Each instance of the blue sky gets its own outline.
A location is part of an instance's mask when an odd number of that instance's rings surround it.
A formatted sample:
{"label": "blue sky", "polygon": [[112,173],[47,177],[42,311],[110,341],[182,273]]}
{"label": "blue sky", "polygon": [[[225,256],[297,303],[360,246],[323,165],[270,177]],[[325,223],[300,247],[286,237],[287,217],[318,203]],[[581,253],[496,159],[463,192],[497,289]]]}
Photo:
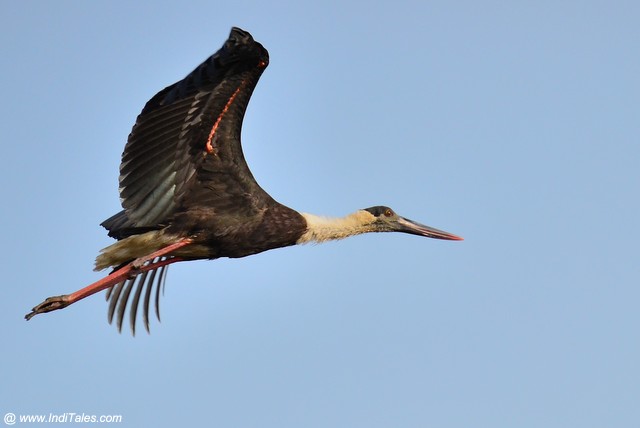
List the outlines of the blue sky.
{"label": "blue sky", "polygon": [[[6,2],[0,21],[3,96],[0,134],[5,160],[1,172],[4,185],[1,322],[3,332],[1,413],[29,414],[74,413],[123,415],[121,426],[346,427],[534,427],[639,426],[640,360],[638,259],[640,94],[640,6],[635,2],[396,2],[380,5],[364,2]],[[270,51],[271,61],[251,100],[243,129],[244,152],[257,179],[277,200],[301,211],[337,216],[380,203],[391,206],[401,215],[464,236],[464,242],[445,242],[406,235],[376,234],[324,245],[282,249],[243,259],[193,262],[171,266],[161,307],[164,320],[134,338],[108,325],[102,294],[25,323],[24,313],[48,296],[72,292],[102,277],[91,269],[98,250],[112,243],[99,223],[120,209],[117,188],[118,162],[131,126],[145,102],[160,89],[180,79],[221,46],[233,25],[246,29]]]}

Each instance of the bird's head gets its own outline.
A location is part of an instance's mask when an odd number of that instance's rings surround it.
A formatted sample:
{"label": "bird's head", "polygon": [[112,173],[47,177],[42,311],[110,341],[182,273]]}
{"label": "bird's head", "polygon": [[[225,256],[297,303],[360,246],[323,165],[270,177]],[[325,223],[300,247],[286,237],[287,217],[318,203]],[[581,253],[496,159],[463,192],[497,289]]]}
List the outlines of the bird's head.
{"label": "bird's head", "polygon": [[375,206],[361,210],[363,214],[366,217],[372,230],[378,232],[399,232],[408,233],[431,238],[447,240],[463,240],[463,238],[458,236],[408,219],[398,215],[391,208],[384,206]]}

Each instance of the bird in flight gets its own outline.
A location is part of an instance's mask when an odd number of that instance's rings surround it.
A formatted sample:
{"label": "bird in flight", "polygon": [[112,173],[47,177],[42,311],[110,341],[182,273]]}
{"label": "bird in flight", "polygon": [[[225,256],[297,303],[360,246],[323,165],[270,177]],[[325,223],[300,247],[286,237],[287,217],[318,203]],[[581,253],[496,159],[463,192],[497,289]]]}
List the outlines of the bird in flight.
{"label": "bird in flight", "polygon": [[119,189],[123,210],[101,223],[117,242],[103,249],[96,259],[95,270],[113,269],[108,276],[74,293],[47,298],[24,317],[28,320],[36,315],[64,308],[99,291],[107,289],[109,323],[116,317],[119,331],[122,327],[128,303],[131,328],[135,335],[136,315],[140,305],[144,326],[149,332],[149,307],[153,298],[159,320],[158,300],[169,264],[189,260],[245,257],[272,249],[313,242],[323,242],[371,232],[400,232],[446,240],[463,240],[456,235],[421,224],[400,216],[387,206],[376,206],[360,210],[341,218],[329,218],[298,212],[275,201],[255,180],[244,158],[240,138],[242,122],[250,97],[269,60],[268,51],[247,32],[233,27],[229,36],[220,50],[207,59],[185,78],[165,88],[149,100],[138,117],[125,146],[120,167]]}

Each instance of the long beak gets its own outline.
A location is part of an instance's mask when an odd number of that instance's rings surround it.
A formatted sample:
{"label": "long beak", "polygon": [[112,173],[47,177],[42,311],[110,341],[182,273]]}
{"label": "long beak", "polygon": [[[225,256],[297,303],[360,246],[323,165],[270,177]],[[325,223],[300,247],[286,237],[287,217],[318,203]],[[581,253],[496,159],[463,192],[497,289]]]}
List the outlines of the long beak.
{"label": "long beak", "polygon": [[398,226],[397,231],[407,233],[438,239],[449,240],[463,240],[463,238],[453,234],[428,226],[422,224],[402,217],[399,217],[397,221]]}

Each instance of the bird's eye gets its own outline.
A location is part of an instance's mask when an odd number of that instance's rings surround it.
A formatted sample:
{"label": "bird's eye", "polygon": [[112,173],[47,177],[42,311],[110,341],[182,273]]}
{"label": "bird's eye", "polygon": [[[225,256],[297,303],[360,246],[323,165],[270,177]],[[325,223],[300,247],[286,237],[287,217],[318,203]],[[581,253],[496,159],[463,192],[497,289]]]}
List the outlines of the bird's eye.
{"label": "bird's eye", "polygon": [[385,216],[387,217],[391,217],[393,215],[393,211],[391,209],[387,208],[384,213]]}

